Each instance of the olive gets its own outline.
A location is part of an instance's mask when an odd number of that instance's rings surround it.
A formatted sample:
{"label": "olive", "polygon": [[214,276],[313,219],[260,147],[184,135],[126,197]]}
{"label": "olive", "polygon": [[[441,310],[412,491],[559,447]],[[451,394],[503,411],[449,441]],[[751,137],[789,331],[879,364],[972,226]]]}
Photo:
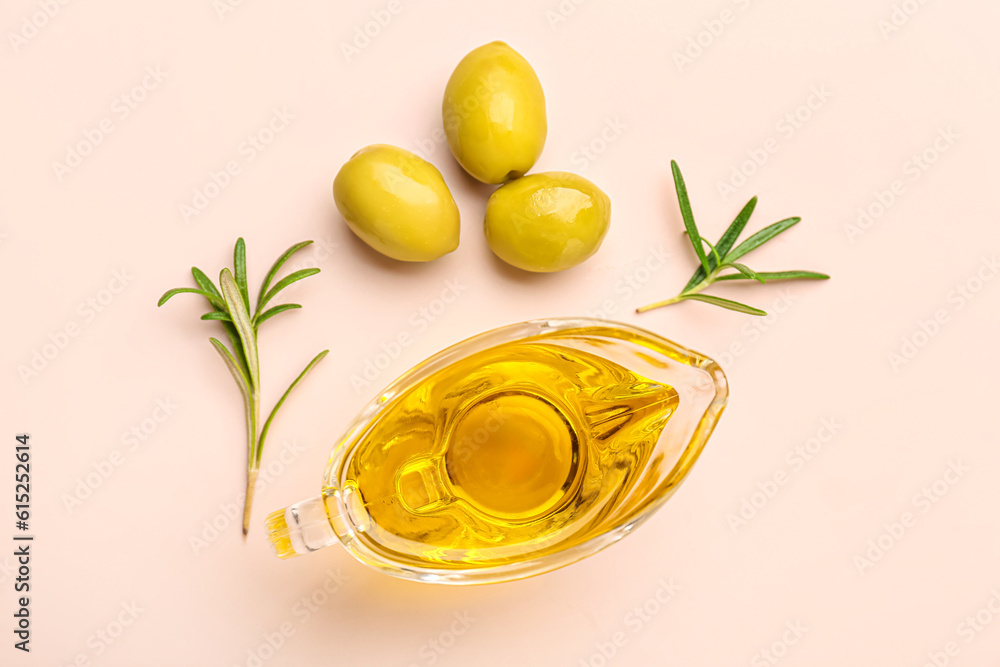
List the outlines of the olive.
{"label": "olive", "polygon": [[497,184],[522,176],[532,167],[540,155],[546,139],[547,125],[544,94],[540,82],[531,66],[520,54],[503,42],[497,41],[475,48],[459,62],[446,85],[442,108],[443,122],[448,143],[456,159],[469,174],[484,183]]}
{"label": "olive", "polygon": [[459,242],[460,218],[458,208],[440,172],[431,164],[413,153],[391,145],[375,144],[357,151],[343,166],[333,181],[333,197],[338,210],[352,231],[369,246],[388,257],[405,261],[431,261],[455,250]]}
{"label": "olive", "polygon": [[490,197],[487,205],[484,227],[489,246],[499,258],[516,267],[532,272],[555,272],[575,266],[593,255],[599,248],[608,230],[610,222],[610,198],[586,178],[568,172],[546,172],[526,176],[501,186]]}

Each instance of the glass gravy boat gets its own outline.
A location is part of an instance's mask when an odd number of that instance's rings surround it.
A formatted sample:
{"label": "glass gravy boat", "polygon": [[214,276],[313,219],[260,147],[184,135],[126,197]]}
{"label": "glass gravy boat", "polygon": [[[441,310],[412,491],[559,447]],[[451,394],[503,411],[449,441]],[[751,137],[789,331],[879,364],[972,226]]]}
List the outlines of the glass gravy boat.
{"label": "glass gravy boat", "polygon": [[361,561],[388,574],[418,581],[451,584],[498,582],[532,576],[575,562],[616,542],[645,520],[673,494],[700,454],[727,402],[726,376],[714,361],[646,331],[621,323],[587,319],[547,319],[506,326],[473,337],[437,353],[398,378],[364,408],[332,450],[319,495],[268,515],[268,536],[279,558],[288,558],[339,543]]}

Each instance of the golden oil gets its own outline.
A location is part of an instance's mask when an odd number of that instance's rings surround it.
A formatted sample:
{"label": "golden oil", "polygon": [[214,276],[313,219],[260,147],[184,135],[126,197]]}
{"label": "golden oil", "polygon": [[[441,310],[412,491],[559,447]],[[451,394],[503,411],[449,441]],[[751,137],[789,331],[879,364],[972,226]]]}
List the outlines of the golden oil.
{"label": "golden oil", "polygon": [[660,480],[662,452],[652,457],[662,430],[677,408],[679,399],[674,387],[647,379],[591,350],[541,340],[507,342],[474,353],[440,369],[399,396],[365,432],[334,474],[355,535],[383,558],[413,568],[441,568],[497,566],[540,557],[595,537],[608,529],[605,516],[628,514],[627,504],[647,499],[648,492],[632,493],[641,479]]}

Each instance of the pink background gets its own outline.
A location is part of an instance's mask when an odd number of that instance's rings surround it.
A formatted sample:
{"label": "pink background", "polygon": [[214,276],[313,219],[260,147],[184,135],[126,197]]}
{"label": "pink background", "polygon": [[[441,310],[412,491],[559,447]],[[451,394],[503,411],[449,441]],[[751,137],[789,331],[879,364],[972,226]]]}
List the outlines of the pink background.
{"label": "pink background", "polygon": [[[358,2],[71,2],[8,0],[0,16],[3,103],[0,107],[0,270],[5,287],[1,397],[0,542],[13,544],[13,435],[28,430],[33,447],[33,652],[12,650],[13,548],[0,547],[0,662],[5,664],[188,665],[276,665],[907,665],[995,666],[1000,647],[1000,537],[996,396],[1000,235],[996,194],[1000,89],[996,2],[902,2],[892,32],[893,0],[660,2]],[[262,528],[265,513],[315,494],[330,447],[357,410],[396,375],[448,344],[493,327],[538,317],[601,313],[713,355],[731,381],[731,405],[685,486],[656,516],[621,544],[561,571],[509,584],[450,589],[396,580],[369,570],[338,549],[282,563],[270,555]],[[467,51],[494,38],[507,41],[533,64],[546,90],[550,135],[536,170],[576,170],[602,187],[613,200],[612,230],[599,253],[582,267],[556,275],[527,275],[494,260],[479,229],[489,188],[470,182],[440,142],[440,99],[449,72]],[[274,473],[258,492],[248,544],[225,508],[239,502],[245,460],[240,398],[207,340],[218,328],[196,320],[204,304],[183,296],[158,311],[155,301],[165,289],[189,284],[191,264],[216,277],[240,234],[246,237],[252,286],[282,249],[304,238],[319,242],[292,264],[321,266],[323,272],[286,293],[306,307],[265,325],[259,346],[268,407],[315,351],[333,350],[276,420],[264,460]],[[424,151],[450,183],[464,217],[461,247],[440,261],[417,267],[384,260],[353,239],[337,216],[329,190],[334,174],[353,151],[376,141]],[[746,260],[758,270],[805,268],[832,273],[831,282],[732,286],[716,291],[776,311],[766,321],[693,303],[636,316],[634,307],[674,295],[693,270],[670,181],[669,159],[680,161],[704,235],[715,239],[750,195],[762,197],[749,230],[795,214],[804,222]],[[202,211],[186,221],[180,212],[232,160],[239,170]],[[351,384],[402,333],[413,339],[367,387]],[[57,175],[53,164],[90,136],[101,140],[73,171]],[[255,154],[242,143],[269,126],[276,109],[293,117]],[[37,375],[23,380],[18,370],[44,349],[52,356]],[[747,175],[732,194],[719,190],[736,169]],[[460,296],[442,309],[437,301],[451,283]],[[874,217],[858,226],[859,207]],[[794,451],[812,445],[808,462]]]}

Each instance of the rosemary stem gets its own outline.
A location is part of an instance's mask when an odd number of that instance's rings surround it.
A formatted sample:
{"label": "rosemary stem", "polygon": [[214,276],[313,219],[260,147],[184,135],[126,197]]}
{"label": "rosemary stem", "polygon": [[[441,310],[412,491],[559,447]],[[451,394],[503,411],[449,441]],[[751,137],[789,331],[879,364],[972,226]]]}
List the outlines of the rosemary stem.
{"label": "rosemary stem", "polygon": [[251,393],[249,405],[247,407],[248,470],[247,477],[247,487],[244,502],[243,525],[243,535],[245,540],[248,533],[252,503],[258,468],[256,463],[258,444],[257,427],[260,401],[258,392],[255,390]]}
{"label": "rosemary stem", "polygon": [[640,313],[666,306],[679,302],[682,298],[679,296],[666,300],[650,304],[636,308],[636,312]]}
{"label": "rosemary stem", "polygon": [[720,269],[718,267],[710,273],[705,279],[688,289],[684,291],[676,297],[677,300],[681,300],[686,296],[698,293],[702,291],[711,285],[715,281]]}
{"label": "rosemary stem", "polygon": [[254,467],[248,467],[247,482],[243,519],[243,536],[245,541],[248,533],[252,502],[258,473],[258,469],[255,465]]}
{"label": "rosemary stem", "polygon": [[642,306],[636,309],[637,314],[645,312],[677,303],[689,296],[700,292],[711,285],[715,280],[721,268],[718,267],[710,272],[705,279],[674,297],[666,300]]}

